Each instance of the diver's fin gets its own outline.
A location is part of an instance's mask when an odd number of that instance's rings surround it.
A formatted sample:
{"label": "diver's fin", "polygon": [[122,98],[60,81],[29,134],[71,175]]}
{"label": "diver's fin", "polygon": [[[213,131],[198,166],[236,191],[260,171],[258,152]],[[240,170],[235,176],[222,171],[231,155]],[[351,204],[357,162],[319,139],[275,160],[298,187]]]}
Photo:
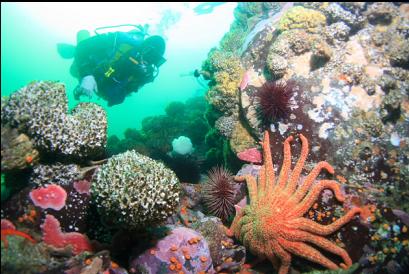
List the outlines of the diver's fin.
{"label": "diver's fin", "polygon": [[77,45],[82,41],[87,39],[90,38],[90,32],[87,30],[81,30],[77,32]]}
{"label": "diver's fin", "polygon": [[74,57],[75,53],[75,49],[76,47],[72,45],[63,43],[57,43],[57,50],[60,56],[65,59],[70,59]]}

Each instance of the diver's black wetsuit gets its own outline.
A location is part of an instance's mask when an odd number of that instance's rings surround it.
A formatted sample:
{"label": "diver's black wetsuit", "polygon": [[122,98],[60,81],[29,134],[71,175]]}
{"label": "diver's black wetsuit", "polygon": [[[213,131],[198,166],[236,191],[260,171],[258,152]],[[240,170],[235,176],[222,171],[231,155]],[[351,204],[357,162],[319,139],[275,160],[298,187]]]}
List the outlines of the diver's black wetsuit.
{"label": "diver's black wetsuit", "polygon": [[153,81],[154,67],[150,64],[142,62],[140,53],[144,39],[143,35],[135,36],[131,36],[131,34],[122,32],[115,32],[113,33],[101,34],[82,41],[78,45],[76,51],[74,65],[75,76],[80,79],[88,75],[93,75],[97,83],[98,91],[98,95],[107,100],[109,106],[122,103],[127,95],[137,90],[145,84]]}

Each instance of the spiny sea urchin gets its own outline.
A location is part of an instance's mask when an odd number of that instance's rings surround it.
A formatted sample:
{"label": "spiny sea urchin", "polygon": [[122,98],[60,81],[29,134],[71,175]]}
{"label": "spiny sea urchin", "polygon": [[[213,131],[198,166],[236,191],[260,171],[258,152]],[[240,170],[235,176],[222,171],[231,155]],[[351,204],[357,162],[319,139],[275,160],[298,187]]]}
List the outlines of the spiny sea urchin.
{"label": "spiny sea urchin", "polygon": [[269,126],[271,123],[280,119],[287,118],[291,110],[291,104],[290,100],[294,94],[294,86],[295,86],[293,82],[279,82],[267,82],[260,88],[256,94],[256,102],[257,112],[260,119],[265,126]]}
{"label": "spiny sea urchin", "polygon": [[225,221],[234,213],[235,192],[233,176],[228,170],[222,167],[215,167],[210,170],[208,174],[208,178],[207,182],[203,186],[203,198],[204,202],[210,213],[211,213]]}

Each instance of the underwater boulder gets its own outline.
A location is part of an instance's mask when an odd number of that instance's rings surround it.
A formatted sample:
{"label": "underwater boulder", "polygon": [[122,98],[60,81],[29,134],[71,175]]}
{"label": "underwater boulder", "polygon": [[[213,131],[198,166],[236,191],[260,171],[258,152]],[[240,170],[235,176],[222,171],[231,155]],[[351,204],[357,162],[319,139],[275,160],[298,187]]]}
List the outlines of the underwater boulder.
{"label": "underwater boulder", "polygon": [[51,183],[57,184],[61,186],[67,186],[71,184],[76,180],[78,180],[82,178],[81,168],[77,165],[73,164],[67,164],[57,163],[51,164],[40,164],[35,166],[29,178],[29,183],[36,187],[45,186]]}
{"label": "underwater boulder", "polygon": [[216,217],[206,217],[193,224],[193,226],[196,230],[201,233],[208,243],[214,267],[217,272],[237,273],[244,264],[246,257],[246,250],[244,246],[234,244],[234,240],[230,238],[226,235],[226,230],[220,219]]}
{"label": "underwater boulder", "polygon": [[233,115],[229,116],[223,116],[216,120],[215,124],[215,128],[217,129],[222,136],[229,138],[233,135],[232,134],[237,122],[237,117],[236,117]]}
{"label": "underwater boulder", "polygon": [[201,184],[196,184],[182,183],[182,195],[181,204],[186,207],[192,209],[196,209],[201,210],[201,204],[200,204],[202,199],[201,192]]}
{"label": "underwater boulder", "polygon": [[[319,162],[322,158],[333,164],[348,181],[363,187],[367,181],[383,191],[369,190],[370,195],[374,195],[391,207],[408,210],[408,196],[399,194],[408,192],[408,171],[407,167],[408,149],[408,134],[407,119],[409,111],[407,55],[407,4],[358,3],[354,4],[338,3],[325,4],[315,3],[297,3],[295,7],[285,12],[277,22],[265,27],[252,39],[239,59],[247,75],[246,87],[239,91],[240,101],[241,121],[257,141],[261,139],[262,126],[271,130],[271,140],[272,150],[278,157],[278,161],[282,160],[282,143],[289,135],[302,133],[310,140],[311,150],[310,163]],[[276,72],[268,69],[272,67],[270,62],[283,58],[287,61],[286,69],[279,73],[283,83],[294,83],[293,96],[289,99],[288,117],[278,117],[264,125],[257,109],[257,91],[264,83],[277,78]],[[237,150],[237,145],[243,142],[243,138],[235,138],[241,142],[234,142],[234,133],[229,141],[233,150]],[[229,115],[232,110],[223,110],[223,116]],[[270,105],[278,102],[277,98],[273,98]],[[210,70],[216,67],[207,66]],[[283,31],[278,33],[277,28]]]}
{"label": "underwater boulder", "polygon": [[38,163],[39,159],[39,153],[33,146],[33,144],[27,135],[23,134],[19,134],[17,130],[6,125],[1,124],[1,171],[3,172],[16,171],[28,168]]}
{"label": "underwater boulder", "polygon": [[27,134],[32,140],[35,148],[44,153],[67,158],[73,158],[79,160],[85,158],[97,158],[103,155],[107,137],[107,119],[105,111],[102,107],[92,103],[80,103],[68,114],[68,103],[64,84],[47,81],[40,81],[38,82],[33,82],[13,93],[2,102],[1,117],[3,122],[8,123],[13,127],[17,128],[19,132]]}
{"label": "underwater boulder", "polygon": [[166,273],[174,271],[182,271],[185,273],[208,273],[215,273],[213,267],[208,244],[205,238],[199,233],[191,229],[183,227],[177,227],[172,229],[169,235],[157,242],[155,246],[146,251],[138,257],[131,259],[130,266],[130,273]]}
{"label": "underwater boulder", "polygon": [[145,228],[152,225],[156,225],[163,222],[176,211],[180,196],[180,184],[174,172],[170,169],[166,168],[164,164],[134,151],[129,151],[112,157],[97,170],[91,185],[91,193],[93,201],[97,204],[98,210],[106,224],[117,226],[128,230]]}
{"label": "underwater boulder", "polygon": [[59,222],[62,229],[67,232],[75,232],[84,233],[88,231],[89,227],[87,219],[89,212],[91,198],[89,192],[90,182],[84,180],[78,181],[74,180],[69,183],[63,185],[55,184],[54,185],[50,179],[49,183],[43,186],[29,185],[14,195],[8,200],[2,203],[2,217],[15,221],[24,226],[38,231],[46,215],[52,215]]}

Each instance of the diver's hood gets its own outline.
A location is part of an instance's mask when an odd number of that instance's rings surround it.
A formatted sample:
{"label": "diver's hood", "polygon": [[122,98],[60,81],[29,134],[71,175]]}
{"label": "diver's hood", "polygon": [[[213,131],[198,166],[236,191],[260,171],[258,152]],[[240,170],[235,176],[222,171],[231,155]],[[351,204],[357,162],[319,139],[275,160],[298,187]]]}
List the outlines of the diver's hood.
{"label": "diver's hood", "polygon": [[166,45],[164,40],[162,37],[155,35],[156,36],[151,36],[149,37],[143,42],[141,52],[144,59],[145,60],[150,63],[155,65],[158,67],[164,63],[166,61],[163,57],[165,50]]}

